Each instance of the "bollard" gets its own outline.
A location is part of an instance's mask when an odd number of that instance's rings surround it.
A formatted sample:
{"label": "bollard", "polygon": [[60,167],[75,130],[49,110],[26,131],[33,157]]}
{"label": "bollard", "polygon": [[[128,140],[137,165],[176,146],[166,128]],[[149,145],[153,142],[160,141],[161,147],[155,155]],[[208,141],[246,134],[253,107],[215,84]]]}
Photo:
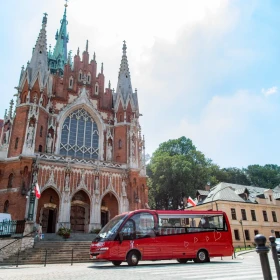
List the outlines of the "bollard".
{"label": "bollard", "polygon": [[269,263],[268,256],[269,249],[266,245],[265,247],[266,240],[266,237],[260,234],[257,234],[254,239],[256,244],[257,244],[256,248],[256,252],[259,254],[264,280],[272,280],[272,276]]}
{"label": "bollard", "polygon": [[274,261],[277,274],[277,276],[278,280],[280,280],[280,268],[279,264],[278,257],[276,249],[276,245],[275,240],[277,239],[273,236],[271,236],[269,237],[271,248],[272,254]]}
{"label": "bollard", "polygon": [[46,250],[45,255],[44,268],[46,266],[47,258],[47,248]]}
{"label": "bollard", "polygon": [[19,261],[20,249],[18,249],[17,260],[16,267],[18,267]]}
{"label": "bollard", "polygon": [[73,253],[74,249],[72,247],[72,252],[71,263],[71,267],[73,264]]}

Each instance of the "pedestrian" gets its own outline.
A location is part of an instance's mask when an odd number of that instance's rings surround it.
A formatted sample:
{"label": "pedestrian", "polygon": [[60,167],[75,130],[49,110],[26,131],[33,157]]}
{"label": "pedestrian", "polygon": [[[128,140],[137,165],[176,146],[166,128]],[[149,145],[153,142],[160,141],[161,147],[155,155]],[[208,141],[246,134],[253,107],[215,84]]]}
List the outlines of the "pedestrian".
{"label": "pedestrian", "polygon": [[42,225],[40,222],[37,230],[38,241],[39,239],[39,242],[42,238]]}

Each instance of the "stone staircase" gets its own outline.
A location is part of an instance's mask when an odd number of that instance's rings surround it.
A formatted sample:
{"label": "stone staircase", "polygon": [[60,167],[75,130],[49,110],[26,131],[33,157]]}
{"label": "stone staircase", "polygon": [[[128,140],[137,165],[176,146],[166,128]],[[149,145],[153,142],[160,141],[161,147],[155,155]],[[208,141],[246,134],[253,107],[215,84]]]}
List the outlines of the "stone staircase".
{"label": "stone staircase", "polygon": [[93,235],[91,233],[91,240],[85,240],[83,241],[74,239],[89,239],[89,236],[84,235],[81,237],[76,236],[76,238],[72,235],[69,239],[63,240],[63,238],[57,235],[52,237],[48,236],[44,240],[38,241],[34,243],[34,247],[20,252],[19,256],[15,255],[3,260],[0,265],[10,265],[39,264],[44,264],[46,259],[46,264],[51,263],[71,263],[73,255],[73,263],[84,262],[92,262],[89,257],[89,251],[92,238]]}

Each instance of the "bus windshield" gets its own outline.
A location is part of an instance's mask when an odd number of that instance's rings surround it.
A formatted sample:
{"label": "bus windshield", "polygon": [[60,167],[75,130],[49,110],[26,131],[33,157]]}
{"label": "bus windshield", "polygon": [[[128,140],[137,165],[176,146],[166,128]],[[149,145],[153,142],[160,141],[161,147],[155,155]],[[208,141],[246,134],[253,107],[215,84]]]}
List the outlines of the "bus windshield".
{"label": "bus windshield", "polygon": [[96,237],[93,241],[95,242],[102,241],[107,241],[114,240],[114,239],[119,228],[122,223],[127,216],[128,215],[120,215],[115,217],[111,220],[104,226]]}

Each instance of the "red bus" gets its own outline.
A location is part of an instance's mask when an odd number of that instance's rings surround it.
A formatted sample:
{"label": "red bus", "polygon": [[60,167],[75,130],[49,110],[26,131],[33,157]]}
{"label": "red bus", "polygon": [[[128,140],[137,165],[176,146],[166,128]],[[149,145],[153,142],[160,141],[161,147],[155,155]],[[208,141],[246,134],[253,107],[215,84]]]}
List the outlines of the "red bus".
{"label": "red bus", "polygon": [[163,260],[176,259],[180,263],[185,263],[192,260],[199,263],[205,262],[209,262],[211,257],[232,256],[233,252],[232,238],[230,226],[227,216],[223,211],[164,210],[149,210],[143,209],[121,214],[115,217],[106,224],[97,236],[92,242],[90,249],[90,259],[101,259],[111,261],[116,267],[123,262],[127,262],[129,266],[136,266],[140,260]]}

